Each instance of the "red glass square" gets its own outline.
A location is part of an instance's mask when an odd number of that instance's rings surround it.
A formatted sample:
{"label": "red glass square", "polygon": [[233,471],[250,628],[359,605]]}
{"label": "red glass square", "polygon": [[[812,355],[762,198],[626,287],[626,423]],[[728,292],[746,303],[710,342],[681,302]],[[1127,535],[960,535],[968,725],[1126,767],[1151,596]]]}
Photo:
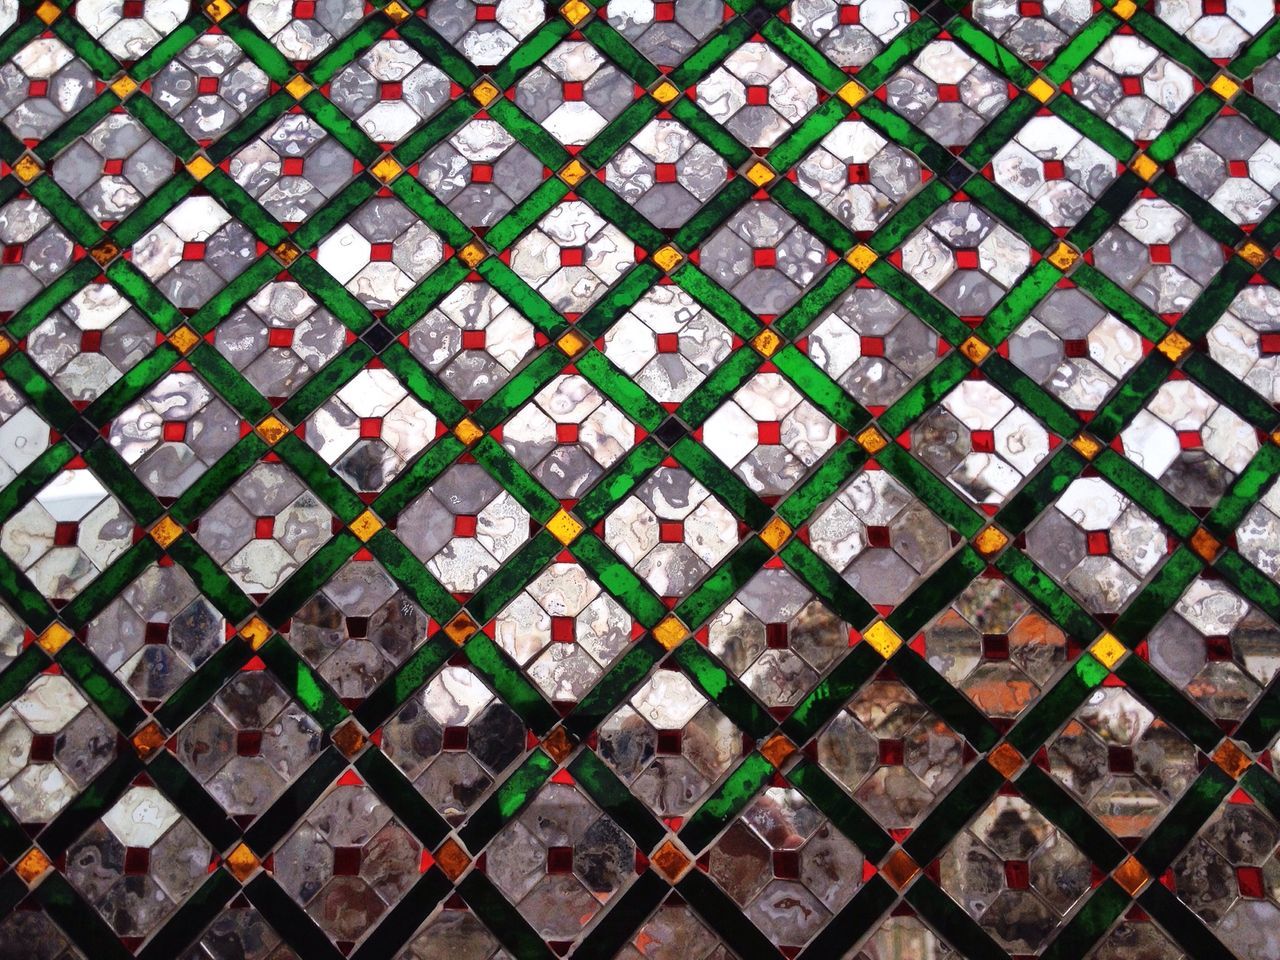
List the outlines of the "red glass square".
{"label": "red glass square", "polygon": [[574,618],[562,616],[552,616],[551,621],[551,638],[553,642],[564,643],[573,643],[576,637],[576,624]]}
{"label": "red glass square", "polygon": [[129,847],[125,849],[124,864],[124,874],[129,875],[142,875],[148,873],[150,856],[148,848],[136,847]]}
{"label": "red glass square", "polygon": [[772,860],[774,877],[779,879],[796,880],[800,878],[800,854],[798,849],[783,849],[773,851]]}
{"label": "red glass square", "polygon": [[384,262],[391,261],[394,253],[393,244],[389,243],[373,243],[371,247],[370,259],[373,261]]}
{"label": "red glass square", "polygon": [[162,424],[162,437],[164,441],[171,442],[181,442],[185,439],[187,426],[186,422],[180,421],[167,421]]}
{"label": "red glass square", "polygon": [[120,175],[123,171],[123,159],[117,158],[106,158],[103,163],[103,173],[106,175]]}
{"label": "red glass square", "polygon": [[757,441],[759,444],[770,445],[781,443],[780,432],[781,422],[773,421],[766,421],[757,424]]}
{"label": "red glass square", "polygon": [[204,242],[188,242],[183,245],[182,259],[188,261],[196,261],[204,259],[206,250]]}
{"label": "red glass square", "polygon": [[860,23],[860,7],[849,5],[842,5],[839,9],[839,23],[847,25],[855,25]]}
{"label": "red glass square", "polygon": [[562,84],[562,96],[564,100],[570,102],[583,100],[584,92],[584,86],[582,82],[567,81]]}
{"label": "red glass square", "polygon": [[856,163],[847,165],[847,179],[849,184],[864,184],[870,182],[870,172],[869,165],[864,163]]}
{"label": "red glass square", "polygon": [[334,876],[353,876],[358,874],[360,869],[362,852],[360,847],[336,847],[334,851],[333,872]]}
{"label": "red glass square", "polygon": [[1125,76],[1121,78],[1121,84],[1122,92],[1127,96],[1135,96],[1143,94],[1142,78],[1138,76]]}
{"label": "red glass square", "polygon": [[878,743],[878,753],[879,761],[882,765],[895,766],[901,765],[903,761],[903,742],[899,739],[880,739]]}
{"label": "red glass square", "polygon": [[1227,165],[1229,176],[1237,178],[1245,178],[1249,177],[1249,166],[1247,161],[1239,160],[1228,161]]}
{"label": "red glass square", "polygon": [[671,333],[656,334],[656,344],[658,352],[663,353],[674,353],[678,352],[679,346],[679,338],[677,334]]}
{"label": "red glass square", "polygon": [[876,357],[884,356],[885,352],[885,345],[883,337],[860,337],[860,351],[863,356]]}
{"label": "red glass square", "polygon": [[975,430],[971,432],[971,446],[974,451],[982,453],[990,453],[994,452],[994,436],[992,431],[988,430]]}
{"label": "red glass square", "polygon": [[475,536],[477,527],[477,519],[475,515],[457,515],[454,519],[454,536],[467,538]]}
{"label": "red glass square", "polygon": [[677,181],[677,169],[675,164],[669,163],[659,163],[655,165],[655,181],[659,183],[672,183]]}
{"label": "red glass square", "polygon": [[877,548],[888,548],[891,544],[891,533],[889,527],[880,525],[871,525],[866,528],[868,541],[869,546]]}
{"label": "red glass square", "polygon": [[1044,160],[1043,165],[1044,175],[1047,180],[1061,180],[1065,178],[1065,166],[1062,161],[1052,160]]}
{"label": "red glass square", "polygon": [[167,644],[169,633],[169,624],[161,622],[149,622],[145,625],[144,632],[144,643],[152,645]]}
{"label": "red glass square", "polygon": [[1110,553],[1109,535],[1107,531],[1089,531],[1086,537],[1086,544],[1088,553],[1092,555],[1105,555]]}
{"label": "red glass square", "polygon": [[776,266],[776,251],[772,248],[758,248],[753,251],[753,263],[756,268],[772,268]]}
{"label": "red glass square", "polygon": [[1088,355],[1088,341],[1083,339],[1069,339],[1064,342],[1064,352],[1067,357],[1074,358],[1080,358]]}
{"label": "red glass square", "polygon": [[284,158],[282,165],[282,173],[286,176],[301,176],[304,172],[304,162],[303,158],[295,157]]}
{"label": "red glass square", "polygon": [[1014,890],[1023,890],[1029,888],[1029,867],[1027,861],[1017,860],[1011,860],[1004,863],[1005,880],[1008,888]]}
{"label": "red glass square", "polygon": [[383,82],[380,87],[380,99],[384,101],[398,100],[402,99],[403,94],[402,89],[402,84],[398,82]]}
{"label": "red glass square", "polygon": [[1189,430],[1177,431],[1180,447],[1185,450],[1203,449],[1203,439],[1199,431]]}
{"label": "red glass square", "polygon": [[81,352],[86,353],[96,353],[100,351],[102,338],[102,331],[98,330],[83,331],[81,335],[80,348]]}
{"label": "red glass square", "polygon": [[486,334],[484,330],[463,330],[461,336],[461,344],[463,349],[474,350],[481,350],[485,348],[487,340]]}
{"label": "red glass square", "polygon": [[268,345],[272,347],[277,347],[286,348],[292,346],[294,337],[294,330],[287,328],[271,328],[268,332]]}
{"label": "red glass square", "polygon": [[659,530],[660,540],[663,542],[673,543],[682,542],[684,538],[684,529],[683,522],[679,521],[661,521],[659,524]]}
{"label": "red glass square", "polygon": [[955,251],[955,258],[957,267],[961,269],[977,269],[980,263],[978,250],[974,249],[963,249]]}
{"label": "red glass square", "polygon": [[958,102],[960,98],[958,86],[954,84],[939,84],[937,87],[938,98],[940,102]]}
{"label": "red glass square", "polygon": [[769,101],[769,92],[767,86],[759,85],[751,85],[746,88],[746,103],[749,105],[767,105]]}
{"label": "red glass square", "polygon": [[497,20],[497,10],[496,5],[486,4],[482,4],[476,6],[476,20],[483,22],[492,22]]}
{"label": "red glass square", "polygon": [[261,731],[244,730],[238,732],[236,738],[236,749],[237,755],[244,757],[258,756],[260,753],[263,736]]}
{"label": "red glass square", "polygon": [[24,252],[24,244],[10,244],[4,246],[2,255],[0,257],[5,264],[16,264],[21,263]]}
{"label": "red glass square", "polygon": [[675,755],[681,753],[682,741],[682,730],[660,730],[658,732],[657,753],[667,755]]}
{"label": "red glass square", "polygon": [[218,93],[220,82],[219,77],[200,77],[197,82],[197,92],[201,95],[209,95]]}
{"label": "red glass square", "polygon": [[474,183],[483,183],[485,184],[493,182],[493,167],[489,164],[472,164],[471,169],[471,181]]}
{"label": "red glass square", "polygon": [[654,17],[656,21],[663,22],[670,22],[675,20],[675,4],[672,2],[659,2],[654,5]]}
{"label": "red glass square", "polygon": [[556,438],[558,443],[568,444],[577,442],[579,438],[579,425],[572,423],[556,424]]}
{"label": "red glass square", "polygon": [[143,17],[144,7],[142,0],[125,0],[122,6],[122,17],[130,19],[137,19]]}
{"label": "red glass square", "polygon": [[557,846],[548,848],[546,869],[549,874],[566,874],[572,872],[573,864],[573,851],[571,847],[565,846]]}
{"label": "red glass square", "polygon": [[28,84],[28,97],[33,98],[44,97],[47,93],[48,82],[45,80],[31,80]]}
{"label": "red glass square", "polygon": [[572,267],[581,266],[584,262],[584,248],[574,247],[561,248],[560,255],[561,266],[568,267]]}
{"label": "red glass square", "polygon": [[774,649],[782,649],[787,648],[789,644],[788,627],[787,623],[770,623],[765,626],[766,634],[766,641],[767,647]]}
{"label": "red glass square", "polygon": [[443,732],[442,745],[443,750],[461,751],[466,750],[468,745],[468,729],[463,726],[446,726]]}
{"label": "red glass square", "polygon": [[78,538],[78,532],[79,524],[74,522],[58,522],[55,527],[54,538],[54,544],[58,546],[67,546],[74,545]]}
{"label": "red glass square", "polygon": [[360,424],[359,433],[361,438],[377,438],[381,436],[382,428],[382,419],[375,417],[365,417],[360,419]]}
{"label": "red glass square", "polygon": [[272,539],[274,532],[274,517],[260,517],[255,520],[255,539]]}
{"label": "red glass square", "polygon": [[1150,246],[1149,251],[1149,258],[1153,264],[1167,264],[1171,262],[1171,249],[1169,245],[1165,244],[1155,244]]}
{"label": "red glass square", "polygon": [[312,0],[295,0],[293,7],[293,16],[297,19],[310,19],[314,18],[315,12],[315,2]]}

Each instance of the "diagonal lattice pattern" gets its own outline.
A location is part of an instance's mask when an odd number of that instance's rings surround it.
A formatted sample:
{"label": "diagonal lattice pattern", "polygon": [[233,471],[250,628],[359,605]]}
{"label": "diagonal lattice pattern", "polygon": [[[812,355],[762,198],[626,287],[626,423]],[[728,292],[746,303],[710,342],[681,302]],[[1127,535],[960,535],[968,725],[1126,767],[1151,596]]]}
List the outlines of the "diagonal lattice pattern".
{"label": "diagonal lattice pattern", "polygon": [[905,0],[570,0],[561,7],[503,1],[10,0],[0,18],[0,957],[202,958],[655,957],[1280,958],[1280,691],[1280,267],[1280,21],[1266,2],[910,3]]}

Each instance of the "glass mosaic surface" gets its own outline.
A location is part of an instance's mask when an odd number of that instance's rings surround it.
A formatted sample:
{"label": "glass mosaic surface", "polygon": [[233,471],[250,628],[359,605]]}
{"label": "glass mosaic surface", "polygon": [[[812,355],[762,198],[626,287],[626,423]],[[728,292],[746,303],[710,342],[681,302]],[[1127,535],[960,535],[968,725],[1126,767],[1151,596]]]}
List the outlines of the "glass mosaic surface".
{"label": "glass mosaic surface", "polygon": [[1280,21],[1265,0],[570,0],[562,6],[525,0],[0,0],[0,957],[4,960],[761,960],[1280,959],[1280,177]]}

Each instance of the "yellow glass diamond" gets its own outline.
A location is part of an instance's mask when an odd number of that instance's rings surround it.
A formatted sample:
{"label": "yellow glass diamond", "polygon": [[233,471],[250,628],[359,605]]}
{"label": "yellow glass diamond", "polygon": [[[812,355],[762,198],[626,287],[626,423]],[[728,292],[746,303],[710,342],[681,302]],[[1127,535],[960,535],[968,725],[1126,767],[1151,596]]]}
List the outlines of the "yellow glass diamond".
{"label": "yellow glass diamond", "polygon": [[1144,153],[1141,153],[1131,161],[1130,168],[1135,174],[1144,180],[1150,181],[1159,170],[1159,165]]}
{"label": "yellow glass diamond", "polygon": [[456,645],[461,646],[473,635],[477,632],[478,628],[474,621],[464,611],[457,614],[444,628],[446,634]]}
{"label": "yellow glass diamond", "polygon": [[869,453],[873,455],[886,447],[889,443],[882,434],[874,427],[868,427],[857,435],[856,439],[859,445]]}
{"label": "yellow glass diamond", "polygon": [[289,426],[274,415],[270,415],[255,426],[255,433],[270,445],[275,445],[289,433]]}
{"label": "yellow glass diamond", "polygon": [[1246,241],[1236,252],[1249,263],[1256,268],[1260,267],[1267,259],[1269,255],[1267,251],[1258,244],[1251,241]]}
{"label": "yellow glass diamond", "polygon": [[1210,89],[1224,100],[1230,100],[1241,88],[1237,82],[1225,74],[1220,74],[1210,83]]}
{"label": "yellow glass diamond", "polygon": [[581,0],[570,0],[559,9],[563,17],[571,24],[576,26],[588,17],[592,12],[592,8]]}
{"label": "yellow glass diamond", "polygon": [[464,418],[454,426],[453,431],[454,435],[465,444],[469,446],[473,444],[484,436],[484,430],[480,427],[470,418]]}
{"label": "yellow glass diamond", "polygon": [[1089,652],[1106,667],[1110,669],[1124,656],[1127,651],[1123,644],[1109,632],[1105,632],[1089,647]]}
{"label": "yellow glass diamond", "polygon": [[35,644],[51,656],[55,655],[72,639],[73,635],[69,629],[59,622],[55,621],[46,628],[36,639]]}
{"label": "yellow glass diamond", "polygon": [[394,23],[399,24],[403,22],[411,16],[411,12],[407,9],[396,0],[393,0],[383,8],[383,13],[391,19]]}
{"label": "yellow glass diamond", "polygon": [[195,180],[201,181],[215,170],[215,165],[207,158],[201,155],[198,155],[186,164],[186,169]]}
{"label": "yellow glass diamond", "polygon": [[768,359],[782,346],[782,339],[772,330],[766,327],[753,337],[749,344],[759,353]]}
{"label": "yellow glass diamond", "polygon": [[383,528],[383,524],[377,516],[370,510],[366,509],[350,524],[350,529],[361,542],[367,542]]}
{"label": "yellow glass diamond", "polygon": [[207,16],[215,23],[219,22],[231,13],[235,8],[226,0],[212,0],[204,5],[203,9]]}
{"label": "yellow glass diamond", "polygon": [[650,94],[653,98],[664,105],[670,103],[679,97],[680,91],[675,85],[666,80],[662,80],[655,86],[651,89]]}
{"label": "yellow glass diamond", "polygon": [[494,100],[501,95],[501,91],[497,86],[487,79],[483,79],[472,88],[471,93],[474,99],[482,106],[488,106]]}
{"label": "yellow glass diamond", "polygon": [[568,356],[575,356],[587,347],[589,341],[575,331],[571,330],[564,334],[556,341],[559,348]]}
{"label": "yellow glass diamond", "polygon": [[1097,439],[1086,433],[1081,433],[1074,438],[1071,442],[1071,446],[1087,460],[1093,460],[1104,447]]}
{"label": "yellow glass diamond", "polygon": [[687,628],[680,619],[673,614],[668,614],[653,628],[652,635],[659,644],[668,650],[672,650],[686,639],[689,633]]}
{"label": "yellow glass diamond", "polygon": [[1182,358],[1192,345],[1188,339],[1176,331],[1170,331],[1156,346],[1157,350],[1171,361],[1175,363]]}
{"label": "yellow glass diamond", "polygon": [[659,268],[668,273],[682,262],[684,258],[682,254],[672,246],[668,244],[660,248],[652,254],[651,259]]}
{"label": "yellow glass diamond", "polygon": [[872,624],[863,634],[863,639],[885,659],[889,659],[902,645],[902,638],[882,619]]}
{"label": "yellow glass diamond", "polygon": [[1118,0],[1112,7],[1112,12],[1121,19],[1128,20],[1137,11],[1137,7],[1133,0]]}
{"label": "yellow glass diamond", "polygon": [[976,364],[981,362],[990,354],[991,348],[979,338],[975,336],[970,336],[959,347],[961,353]]}
{"label": "yellow glass diamond", "polygon": [[1042,78],[1038,77],[1026,88],[1026,92],[1040,102],[1045,103],[1052,98],[1056,91],[1053,85]]}
{"label": "yellow glass diamond", "polygon": [[120,77],[110,85],[111,91],[122,100],[126,98],[138,88],[138,84],[130,77],[126,75]]}
{"label": "yellow glass diamond", "polygon": [[167,338],[168,342],[183,354],[187,354],[199,344],[201,339],[189,326],[183,324],[170,333]]}
{"label": "yellow glass diamond", "polygon": [[868,96],[868,90],[860,84],[852,80],[845,83],[836,93],[837,97],[850,106],[855,107]]}
{"label": "yellow glass diamond", "polygon": [[993,526],[988,526],[980,532],[974,540],[973,545],[982,556],[987,557],[994,555],[1008,544],[1009,538],[1004,532]]}
{"label": "yellow glass diamond", "polygon": [[584,525],[561,507],[547,522],[545,527],[558,541],[567,546],[575,540],[584,530]]}
{"label": "yellow glass diamond", "polygon": [[749,182],[757,187],[761,187],[775,179],[775,173],[771,168],[762,162],[757,161],[746,171],[745,175]]}
{"label": "yellow glass diamond", "polygon": [[1079,253],[1072,247],[1064,242],[1060,242],[1046,258],[1052,265],[1065,272],[1079,259]]}
{"label": "yellow glass diamond", "polygon": [[305,78],[300,75],[296,75],[285,84],[285,90],[297,100],[300,100],[307,96],[314,88]]}
{"label": "yellow glass diamond", "polygon": [[37,7],[35,12],[35,16],[47,25],[51,25],[62,13],[61,8],[46,0]]}
{"label": "yellow glass diamond", "polygon": [[372,175],[382,183],[387,184],[391,182],[403,172],[403,168],[391,155],[385,155],[369,168]]}
{"label": "yellow glass diamond", "polygon": [[15,871],[21,880],[28,886],[32,886],[48,872],[52,866],[50,858],[39,848],[34,846],[20,858],[15,866]]}
{"label": "yellow glass diamond", "polygon": [[150,528],[149,534],[162,548],[166,548],[179,538],[183,533],[183,527],[167,515]]}
{"label": "yellow glass diamond", "polygon": [[476,241],[471,241],[458,250],[458,258],[468,267],[473,269],[487,257],[487,251],[483,245]]}
{"label": "yellow glass diamond", "polygon": [[239,633],[250,645],[253,650],[258,650],[269,640],[272,632],[267,623],[260,617],[255,615],[240,629]]}
{"label": "yellow glass diamond", "polygon": [[38,162],[29,155],[25,154],[17,160],[13,167],[13,171],[23,183],[30,183],[42,173],[42,168]]}
{"label": "yellow glass diamond", "polygon": [[784,545],[792,534],[792,527],[779,517],[774,516],[760,532],[759,536],[772,550],[776,551]]}
{"label": "yellow glass diamond", "polygon": [[561,170],[559,174],[560,179],[571,186],[575,186],[588,176],[589,172],[585,166],[578,160],[574,159]]}
{"label": "yellow glass diamond", "polygon": [[242,884],[253,874],[260,864],[260,860],[247,845],[241,842],[226,856],[224,862],[228,870],[237,881]]}
{"label": "yellow glass diamond", "polygon": [[846,254],[845,259],[848,263],[860,272],[864,272],[877,261],[878,256],[871,248],[864,244],[858,244]]}

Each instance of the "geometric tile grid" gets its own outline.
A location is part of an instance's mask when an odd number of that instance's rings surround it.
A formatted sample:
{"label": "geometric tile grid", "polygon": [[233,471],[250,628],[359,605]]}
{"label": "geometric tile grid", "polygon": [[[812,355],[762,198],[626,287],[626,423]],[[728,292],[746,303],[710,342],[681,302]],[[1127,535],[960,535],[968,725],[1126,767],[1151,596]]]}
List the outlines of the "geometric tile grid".
{"label": "geometric tile grid", "polygon": [[866,0],[569,0],[562,7],[507,3],[8,0],[0,4],[0,958],[544,958],[1280,958],[1280,265],[1280,23],[1267,3],[1110,0],[1095,4]]}

